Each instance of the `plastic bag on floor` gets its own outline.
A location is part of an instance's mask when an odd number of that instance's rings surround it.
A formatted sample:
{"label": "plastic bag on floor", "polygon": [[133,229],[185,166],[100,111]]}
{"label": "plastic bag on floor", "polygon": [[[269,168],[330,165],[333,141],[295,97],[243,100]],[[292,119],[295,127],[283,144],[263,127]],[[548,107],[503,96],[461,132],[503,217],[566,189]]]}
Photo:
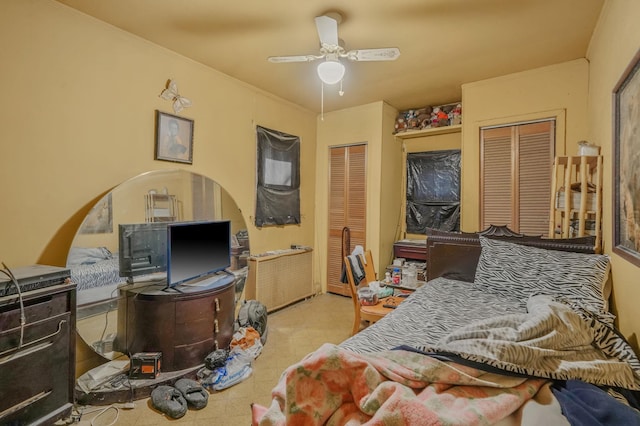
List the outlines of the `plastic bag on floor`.
{"label": "plastic bag on floor", "polygon": [[263,346],[259,332],[249,325],[248,327],[243,327],[234,333],[230,346],[232,349],[238,347],[250,355],[254,360],[258,357],[262,350]]}
{"label": "plastic bag on floor", "polygon": [[253,357],[245,351],[238,347],[231,350],[224,366],[216,368],[206,377],[202,381],[203,386],[211,387],[217,391],[223,390],[244,380],[250,376],[252,372],[252,365]]}
{"label": "plastic bag on floor", "polygon": [[248,300],[243,303],[238,312],[237,321],[237,327],[253,327],[260,335],[262,344],[265,344],[267,335],[267,309],[265,305],[256,300]]}

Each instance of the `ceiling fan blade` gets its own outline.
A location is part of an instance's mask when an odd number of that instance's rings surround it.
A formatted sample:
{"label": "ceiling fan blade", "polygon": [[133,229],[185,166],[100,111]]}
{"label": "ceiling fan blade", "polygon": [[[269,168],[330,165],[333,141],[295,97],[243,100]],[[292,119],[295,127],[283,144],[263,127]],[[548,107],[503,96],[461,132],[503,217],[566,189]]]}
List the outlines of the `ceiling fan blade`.
{"label": "ceiling fan blade", "polygon": [[292,55],[290,56],[274,56],[268,57],[268,61],[274,63],[300,62],[308,62],[316,60],[322,58],[322,56],[312,55]]}
{"label": "ceiling fan blade", "polygon": [[395,48],[388,48],[366,49],[355,50],[349,51],[346,55],[348,59],[355,61],[391,61],[397,59],[400,55],[399,49],[394,47]]}
{"label": "ceiling fan blade", "polygon": [[338,28],[337,30],[338,23],[336,20],[328,16],[320,16],[315,18],[317,30],[321,45],[339,46],[338,37]]}

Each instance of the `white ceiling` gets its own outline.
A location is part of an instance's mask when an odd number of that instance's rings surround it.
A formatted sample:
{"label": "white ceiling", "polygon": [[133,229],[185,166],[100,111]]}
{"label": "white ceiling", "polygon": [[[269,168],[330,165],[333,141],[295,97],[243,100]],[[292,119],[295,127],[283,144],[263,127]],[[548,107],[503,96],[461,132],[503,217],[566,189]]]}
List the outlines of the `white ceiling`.
{"label": "white ceiling", "polygon": [[343,17],[338,30],[347,50],[384,47],[398,47],[402,55],[394,62],[346,62],[347,71],[344,81],[344,96],[338,96],[338,86],[325,86],[324,112],[383,100],[400,110],[461,100],[461,84],[584,57],[604,0],[352,0],[348,1],[296,0],[254,0],[232,1],[204,0],[56,0],[62,3],[280,97],[314,111],[320,111],[320,83],[315,70],[318,62],[273,64],[267,61],[267,56],[317,54],[319,45],[314,19],[328,11],[338,11]]}

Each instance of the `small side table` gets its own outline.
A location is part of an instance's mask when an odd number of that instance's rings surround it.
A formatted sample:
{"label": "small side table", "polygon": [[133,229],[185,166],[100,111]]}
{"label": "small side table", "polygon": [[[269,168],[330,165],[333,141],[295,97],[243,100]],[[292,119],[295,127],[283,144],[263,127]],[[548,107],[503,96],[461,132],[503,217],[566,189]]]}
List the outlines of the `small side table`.
{"label": "small side table", "polygon": [[[361,306],[361,311],[381,316],[385,315],[392,311],[396,307],[406,299],[406,297],[394,296],[390,296],[383,299],[380,299],[376,305],[366,306]],[[395,307],[386,307],[383,305],[391,305]]]}

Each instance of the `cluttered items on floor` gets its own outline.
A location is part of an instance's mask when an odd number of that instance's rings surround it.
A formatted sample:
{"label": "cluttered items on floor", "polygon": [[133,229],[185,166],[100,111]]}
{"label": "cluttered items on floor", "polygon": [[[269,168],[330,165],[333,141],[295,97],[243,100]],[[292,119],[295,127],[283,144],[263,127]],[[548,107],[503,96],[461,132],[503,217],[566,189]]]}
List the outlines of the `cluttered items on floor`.
{"label": "cluttered items on floor", "polygon": [[248,378],[251,374],[253,370],[253,360],[257,358],[261,352],[263,347],[260,333],[249,325],[248,327],[242,327],[235,333],[229,350],[217,350],[208,355],[205,360],[205,366],[198,370],[197,375],[199,381],[206,387],[216,391],[220,391],[230,387]]}
{"label": "cluttered items on floor", "polygon": [[159,352],[142,352],[103,364],[83,374],[77,381],[75,393],[78,405],[110,405],[116,408],[134,408],[133,400],[150,397],[152,407],[167,417],[175,419],[182,417],[190,409],[200,409],[206,406],[209,394],[226,389],[249,378],[253,372],[253,362],[260,354],[266,342],[267,325],[266,308],[258,301],[248,301],[243,303],[238,316],[235,321],[235,331],[228,347],[214,350],[201,359],[201,363],[190,369],[177,371],[162,371],[163,354]]}

